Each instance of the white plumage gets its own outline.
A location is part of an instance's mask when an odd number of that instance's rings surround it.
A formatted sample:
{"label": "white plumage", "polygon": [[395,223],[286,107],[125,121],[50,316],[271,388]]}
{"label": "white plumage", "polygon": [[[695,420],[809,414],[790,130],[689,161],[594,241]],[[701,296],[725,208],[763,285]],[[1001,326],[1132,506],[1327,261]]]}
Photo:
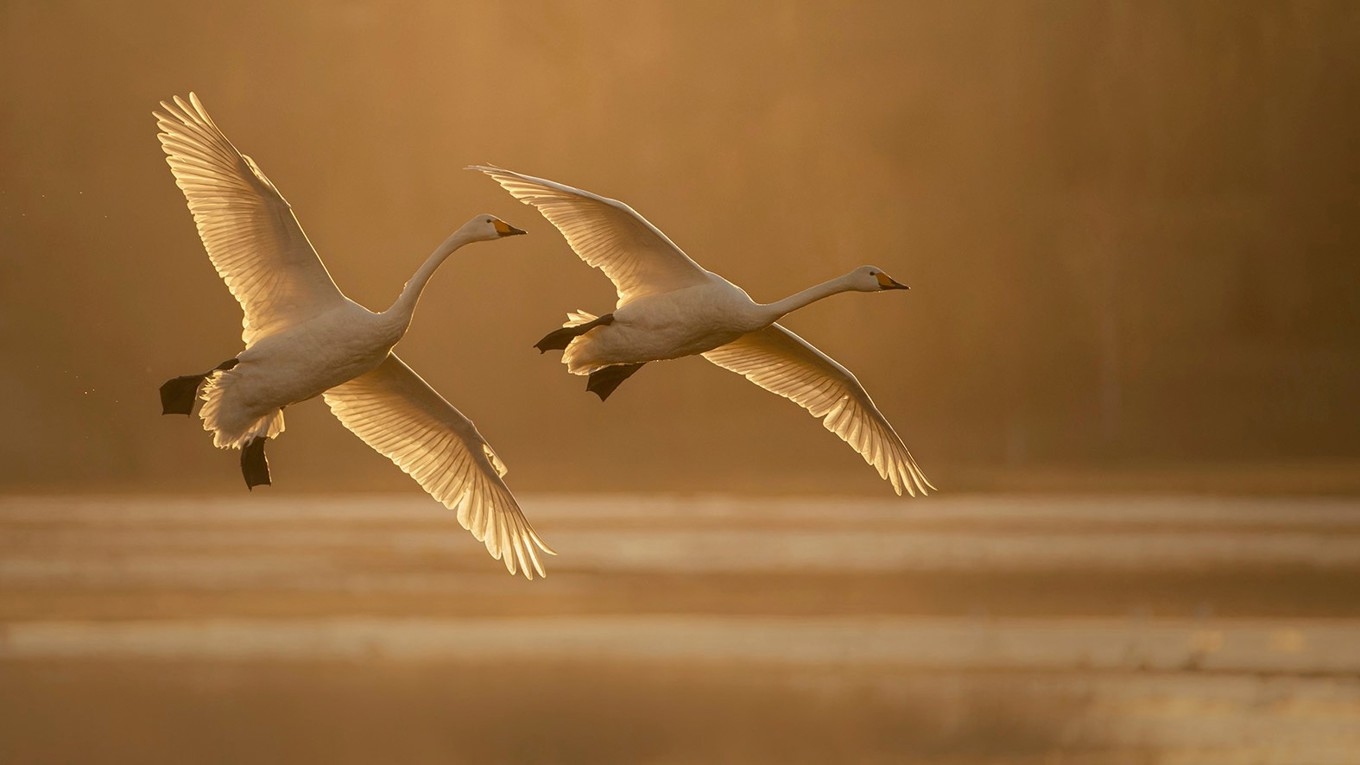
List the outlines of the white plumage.
{"label": "white plumage", "polygon": [[177,96],[155,113],[161,142],[178,186],[184,193],[210,260],[243,309],[243,352],[210,372],[173,379],[161,387],[164,412],[190,414],[196,392],[202,387],[200,416],[219,447],[243,449],[242,466],[249,487],[270,482],[262,444],[284,431],[283,407],[320,395],[345,426],[411,476],[436,499],[457,512],[459,521],[512,573],[544,574],[537,552],[552,553],[528,523],[502,478],[506,469],[472,423],[391,352],[408,327],[420,294],[438,266],[462,245],[525,233],[490,215],[478,215],[449,236],[419,268],[388,311],[372,312],[345,297],[334,283],[285,200],[252,159],[236,151],[192,92],[187,101]]}
{"label": "white plumage", "polygon": [[540,350],[561,349],[569,372],[590,377],[589,389],[605,399],[621,382],[647,362],[696,354],[800,405],[851,446],[899,493],[924,494],[933,488],[901,440],[852,373],[776,321],[784,315],[823,298],[845,291],[873,292],[906,288],[874,266],[865,266],[774,303],[757,304],[739,287],[698,265],[658,229],[624,203],[563,184],[491,166],[471,166],[493,178],[514,197],[537,208],[560,232],[583,261],[603,271],[617,288],[618,300],[614,313],[598,318],[582,311],[572,312],[563,327],[539,341]]}

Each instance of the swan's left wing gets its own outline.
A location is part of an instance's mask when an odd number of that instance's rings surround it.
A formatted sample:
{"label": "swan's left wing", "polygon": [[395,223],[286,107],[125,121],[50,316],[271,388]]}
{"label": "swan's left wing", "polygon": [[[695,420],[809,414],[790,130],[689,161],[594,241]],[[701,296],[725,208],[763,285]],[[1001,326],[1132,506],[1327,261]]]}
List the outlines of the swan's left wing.
{"label": "swan's left wing", "polygon": [[343,298],[284,198],[251,158],[241,154],[216,125],[196,95],[191,93],[187,101],[177,96],[170,102],[161,102],[162,111],[153,112],[161,131],[158,136],[178,186],[183,192],[210,260],[243,309],[243,341],[249,346],[261,337],[286,328],[341,302]]}
{"label": "swan's left wing", "polygon": [[793,401],[823,421],[824,426],[848,443],[891,484],[898,495],[905,489],[913,497],[918,490],[923,496],[935,488],[927,480],[900,438],[852,373],[795,334],[776,323],[767,328],[753,332],[703,354],[711,362],[742,375],[763,388]]}
{"label": "swan's left wing", "polygon": [[392,353],[378,368],[323,393],[326,402],[342,424],[416,480],[433,497],[457,513],[458,521],[486,546],[492,557],[503,561],[512,574],[521,568],[528,579],[545,574],[536,551],[554,554],[531,527],[502,478],[506,469],[471,422]]}
{"label": "swan's left wing", "polygon": [[662,232],[630,207],[622,202],[563,184],[491,166],[468,167],[489,175],[517,199],[538,209],[563,235],[574,252],[589,265],[601,269],[617,288],[619,307],[637,298],[710,283],[710,274],[691,259]]}

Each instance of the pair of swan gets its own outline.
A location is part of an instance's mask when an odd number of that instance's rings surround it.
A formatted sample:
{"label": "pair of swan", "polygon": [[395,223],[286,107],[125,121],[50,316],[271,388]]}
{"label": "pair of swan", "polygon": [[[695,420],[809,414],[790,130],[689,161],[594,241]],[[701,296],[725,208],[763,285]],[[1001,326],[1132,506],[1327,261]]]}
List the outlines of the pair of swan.
{"label": "pair of swan", "polygon": [[[529,524],[503,479],[506,468],[471,422],[391,352],[409,327],[419,296],[440,264],[462,246],[526,233],[492,215],[477,215],[448,237],[421,265],[387,311],[372,312],[341,294],[302,230],[288,203],[251,158],[239,152],[218,128],[194,93],[186,99],[176,96],[155,113],[159,139],[214,267],[243,308],[243,352],[208,371],[170,379],[160,389],[163,413],[189,415],[200,400],[199,414],[218,447],[241,449],[241,469],[249,487],[271,483],[264,444],[284,431],[284,407],[320,395],[344,426],[415,479],[433,497],[457,513],[458,521],[513,573],[544,576],[540,553],[554,554]],[[570,373],[589,377],[587,388],[603,399],[647,362],[697,354],[801,405],[860,453],[899,494],[933,489],[889,423],[849,371],[776,322],[787,313],[833,294],[907,289],[879,269],[868,265],[775,303],[758,304],[734,284],[700,267],[662,233],[625,204],[561,184],[490,166],[472,166],[545,215],[585,262],[604,271],[619,291],[615,311],[598,317],[579,311],[537,344],[540,351],[560,350]]]}

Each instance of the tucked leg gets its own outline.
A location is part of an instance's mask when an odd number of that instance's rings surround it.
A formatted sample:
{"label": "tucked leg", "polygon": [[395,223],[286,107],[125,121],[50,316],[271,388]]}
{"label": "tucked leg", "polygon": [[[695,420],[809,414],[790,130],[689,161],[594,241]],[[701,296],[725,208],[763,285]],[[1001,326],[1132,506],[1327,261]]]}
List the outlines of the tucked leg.
{"label": "tucked leg", "polygon": [[238,359],[232,358],[205,373],[177,377],[167,381],[159,388],[163,414],[179,414],[190,415],[200,387],[206,378],[214,371],[231,369],[237,365]]}
{"label": "tucked leg", "polygon": [[624,381],[642,367],[646,362],[634,364],[624,364],[609,366],[592,373],[588,377],[587,390],[596,394],[603,402]]}
{"label": "tucked leg", "polygon": [[548,334],[533,346],[543,353],[549,350],[565,350],[573,339],[597,327],[612,324],[614,319],[612,313],[597,318],[587,323],[575,326],[563,327]]}
{"label": "tucked leg", "polygon": [[254,486],[261,485],[271,485],[269,469],[265,453],[265,442],[269,439],[262,437],[253,438],[242,450],[241,459],[241,469],[249,490],[253,490]]}

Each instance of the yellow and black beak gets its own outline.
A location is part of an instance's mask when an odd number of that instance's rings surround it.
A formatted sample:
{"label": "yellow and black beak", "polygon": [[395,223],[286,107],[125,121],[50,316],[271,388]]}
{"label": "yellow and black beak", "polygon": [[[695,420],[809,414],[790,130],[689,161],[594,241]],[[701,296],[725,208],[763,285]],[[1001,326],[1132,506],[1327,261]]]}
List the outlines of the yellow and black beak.
{"label": "yellow and black beak", "polygon": [[499,219],[495,219],[494,226],[498,234],[502,237],[517,235],[522,235],[527,233],[526,231],[516,228]]}
{"label": "yellow and black beak", "polygon": [[879,272],[876,276],[880,289],[885,290],[895,289],[910,290],[909,286],[896,281],[883,272]]}

